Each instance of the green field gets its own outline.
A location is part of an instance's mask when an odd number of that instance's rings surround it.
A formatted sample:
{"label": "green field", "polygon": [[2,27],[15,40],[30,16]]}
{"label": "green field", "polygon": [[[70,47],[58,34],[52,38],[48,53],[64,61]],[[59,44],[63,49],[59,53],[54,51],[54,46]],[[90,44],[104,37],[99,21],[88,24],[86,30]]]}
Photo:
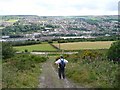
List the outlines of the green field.
{"label": "green field", "polygon": [[[60,49],[69,50],[75,50],[88,49],[108,49],[114,41],[98,41],[94,42],[81,42],[67,43],[60,43]],[[59,47],[59,44],[52,44],[54,45],[58,47]]]}
{"label": "green field", "polygon": [[3,29],[5,27],[0,27],[0,29]]}
{"label": "green field", "polygon": [[11,19],[5,22],[13,22],[13,23],[19,20]]}
{"label": "green field", "polygon": [[14,47],[16,50],[23,51],[26,49],[30,52],[34,50],[41,51],[55,51],[57,50],[50,45],[48,44],[35,44],[37,45],[33,45],[23,46],[18,46]]}

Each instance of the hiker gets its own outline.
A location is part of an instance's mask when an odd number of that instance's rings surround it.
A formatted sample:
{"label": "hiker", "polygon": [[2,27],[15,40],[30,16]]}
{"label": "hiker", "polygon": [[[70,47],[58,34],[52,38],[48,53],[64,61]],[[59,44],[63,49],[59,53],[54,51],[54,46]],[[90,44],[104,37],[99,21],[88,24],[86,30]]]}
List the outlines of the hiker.
{"label": "hiker", "polygon": [[60,56],[60,58],[54,63],[58,64],[58,72],[59,78],[60,80],[62,75],[63,79],[65,79],[65,67],[68,62],[67,60],[62,57],[64,56]]}

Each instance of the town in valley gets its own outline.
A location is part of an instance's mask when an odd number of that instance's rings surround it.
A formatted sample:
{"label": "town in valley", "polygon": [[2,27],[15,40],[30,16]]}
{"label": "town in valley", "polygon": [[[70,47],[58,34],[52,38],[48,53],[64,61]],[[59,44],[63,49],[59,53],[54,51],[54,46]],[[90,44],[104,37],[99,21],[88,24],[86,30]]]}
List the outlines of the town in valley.
{"label": "town in valley", "polygon": [[95,16],[45,16],[27,15],[3,15],[5,16],[0,16],[0,28],[2,32],[2,37],[0,40],[1,41],[15,41],[34,40],[38,40],[40,41],[57,39],[62,38],[62,39],[75,38],[92,38],[103,37],[107,37],[116,35],[120,35],[120,33],[118,29],[118,17],[117,15],[113,15]]}

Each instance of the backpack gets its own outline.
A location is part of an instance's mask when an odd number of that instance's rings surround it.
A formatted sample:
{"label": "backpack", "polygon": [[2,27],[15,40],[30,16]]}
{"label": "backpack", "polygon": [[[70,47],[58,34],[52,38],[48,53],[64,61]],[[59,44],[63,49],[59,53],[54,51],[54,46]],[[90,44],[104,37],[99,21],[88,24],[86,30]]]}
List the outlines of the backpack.
{"label": "backpack", "polygon": [[60,64],[59,62],[59,66],[62,70],[63,68],[64,70],[65,64],[64,60],[61,60]]}

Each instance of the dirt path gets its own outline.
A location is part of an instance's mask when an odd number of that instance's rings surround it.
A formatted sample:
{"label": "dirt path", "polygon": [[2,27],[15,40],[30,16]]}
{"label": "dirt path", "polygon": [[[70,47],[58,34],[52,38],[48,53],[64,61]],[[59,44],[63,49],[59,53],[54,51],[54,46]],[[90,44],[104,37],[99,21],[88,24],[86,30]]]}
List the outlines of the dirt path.
{"label": "dirt path", "polygon": [[42,69],[42,74],[40,76],[39,81],[40,83],[38,87],[41,88],[82,88],[77,86],[75,84],[67,79],[61,79],[61,81],[58,77],[58,74],[54,67],[53,68],[53,63],[55,59],[53,58],[55,57],[50,57],[50,58],[47,62],[43,64]]}

